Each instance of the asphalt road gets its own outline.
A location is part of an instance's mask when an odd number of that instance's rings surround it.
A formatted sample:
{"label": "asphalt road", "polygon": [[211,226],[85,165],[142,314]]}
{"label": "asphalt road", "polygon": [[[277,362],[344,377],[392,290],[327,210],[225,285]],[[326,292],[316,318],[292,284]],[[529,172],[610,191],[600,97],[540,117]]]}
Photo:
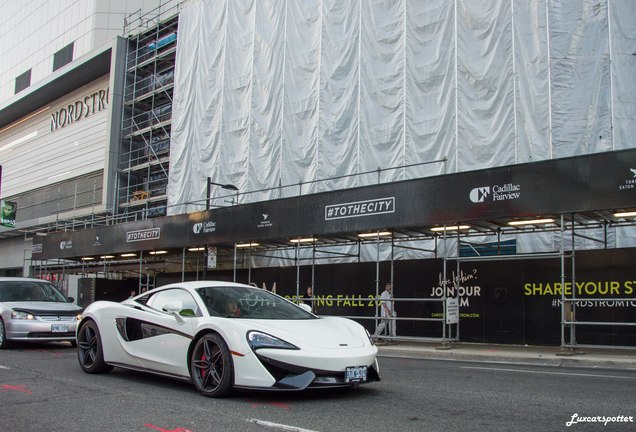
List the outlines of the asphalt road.
{"label": "asphalt road", "polygon": [[[86,375],[77,364],[75,349],[66,344],[22,345],[0,352],[0,431],[65,431],[209,432],[216,431],[266,432],[311,430],[323,432],[360,431],[545,431],[636,430],[636,371],[565,368],[382,357],[380,362],[383,381],[349,390],[330,390],[295,393],[239,393],[227,399],[210,399],[200,396],[192,385],[149,375],[117,369],[107,375]],[[613,417],[634,422],[611,422],[604,426],[598,416]],[[581,423],[587,417],[597,417],[595,423]],[[576,413],[578,421],[566,427]]]}

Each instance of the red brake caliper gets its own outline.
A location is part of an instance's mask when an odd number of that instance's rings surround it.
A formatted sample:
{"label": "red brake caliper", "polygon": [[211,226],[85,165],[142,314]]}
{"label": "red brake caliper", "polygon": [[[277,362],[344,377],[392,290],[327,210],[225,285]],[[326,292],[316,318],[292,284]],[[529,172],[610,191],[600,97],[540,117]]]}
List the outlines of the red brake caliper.
{"label": "red brake caliper", "polygon": [[[205,351],[204,350],[201,354],[200,360],[204,363],[208,360],[207,359],[205,355]],[[205,376],[206,372],[204,368],[201,368],[201,378],[204,379],[205,379]]]}

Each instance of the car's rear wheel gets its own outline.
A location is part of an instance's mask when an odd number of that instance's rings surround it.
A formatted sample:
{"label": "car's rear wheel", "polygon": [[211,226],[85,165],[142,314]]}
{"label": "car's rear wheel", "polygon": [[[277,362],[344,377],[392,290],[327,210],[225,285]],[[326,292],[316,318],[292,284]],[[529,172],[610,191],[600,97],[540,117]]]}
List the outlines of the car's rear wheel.
{"label": "car's rear wheel", "polygon": [[110,372],[114,367],[104,362],[103,347],[99,330],[96,323],[91,320],[86,320],[81,326],[77,336],[78,352],[77,350],[79,363],[84,372],[91,374],[106,373]]}
{"label": "car's rear wheel", "polygon": [[4,349],[9,347],[11,342],[7,340],[6,336],[6,332],[4,322],[0,317],[0,349]]}
{"label": "car's rear wheel", "polygon": [[222,397],[227,396],[231,392],[233,385],[233,377],[234,373],[231,355],[226,343],[220,335],[213,333],[209,333],[202,336],[195,344],[190,362],[190,373],[198,391],[205,396],[210,397]]}

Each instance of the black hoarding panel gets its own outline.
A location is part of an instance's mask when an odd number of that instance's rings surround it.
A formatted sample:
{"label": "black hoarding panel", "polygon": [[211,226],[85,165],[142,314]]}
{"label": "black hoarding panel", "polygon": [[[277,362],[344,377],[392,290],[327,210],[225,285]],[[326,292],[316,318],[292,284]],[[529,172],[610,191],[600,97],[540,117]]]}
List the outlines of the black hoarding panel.
{"label": "black hoarding panel", "polygon": [[95,281],[95,300],[107,300],[119,302],[129,298],[131,291],[135,291],[137,293],[139,283],[138,279],[109,280],[110,279],[97,278]]}
{"label": "black hoarding panel", "polygon": [[[561,278],[560,259],[542,259],[538,260],[462,263],[457,275],[455,262],[450,262],[447,271],[447,294],[460,296],[461,341],[516,344],[559,345],[561,341]],[[576,311],[577,321],[636,323],[636,280],[633,258],[636,251],[631,248],[605,251],[582,251],[577,253],[575,293],[578,298],[595,298],[581,302]],[[415,321],[408,318],[443,318],[442,308],[439,300],[443,293],[443,260],[420,260],[414,261],[398,261],[394,263],[394,292],[398,316],[405,319],[397,323],[398,336],[441,337],[441,324],[434,322]],[[324,315],[343,315],[357,317],[368,330],[373,332],[378,304],[372,300],[376,295],[376,263],[319,265],[314,268],[315,285],[314,291],[318,313]],[[577,327],[577,343],[636,346],[636,334],[627,326],[581,326]],[[297,295],[296,269],[291,267],[279,269],[252,269],[249,274],[254,284],[292,299]],[[300,294],[311,282],[311,267],[300,267]],[[390,278],[390,263],[381,263],[379,293]],[[213,273],[210,277],[232,280],[232,271]],[[248,271],[238,271],[239,282],[248,282]],[[571,296],[572,282],[566,279],[565,288],[567,294]],[[459,275],[459,290],[453,289],[453,279]],[[404,299],[422,299],[427,301],[399,300]]]}
{"label": "black hoarding panel", "polygon": [[95,301],[95,292],[96,278],[80,278],[78,282],[78,293],[77,304],[84,308],[90,304]]}
{"label": "black hoarding panel", "polygon": [[[461,263],[459,274],[455,262],[449,260],[446,276],[448,295],[460,297],[460,340],[470,342],[547,345],[559,345],[561,341],[561,295],[563,288],[568,298],[574,290],[577,298],[584,299],[576,309],[576,321],[592,322],[636,323],[636,275],[634,271],[635,249],[581,251],[576,254],[576,282],[572,283],[570,274],[562,287],[560,259],[551,259]],[[375,317],[380,305],[373,299],[383,291],[383,284],[391,279],[391,265],[387,262],[380,263],[378,287],[376,291],[376,263],[362,263],[318,265],[299,267],[299,282],[295,267],[242,270],[237,271],[237,281],[269,290],[295,301],[311,283],[313,272],[315,303],[319,315],[353,316],[373,334],[375,328]],[[393,267],[396,308],[400,320],[397,324],[397,336],[422,337],[442,337],[440,322],[418,321],[411,318],[443,318],[443,310],[440,300],[443,294],[443,259],[395,261]],[[576,329],[577,342],[583,344],[636,346],[636,335],[630,326],[581,326]],[[130,289],[135,289],[138,279],[127,281],[114,281],[112,287],[100,284],[98,292],[92,287],[95,296],[122,300]],[[210,271],[208,275],[213,280],[233,281],[233,270]],[[181,273],[157,275],[157,286],[181,281]],[[185,274],[185,280],[197,280],[196,273]],[[458,276],[459,288],[455,290],[453,282]]]}

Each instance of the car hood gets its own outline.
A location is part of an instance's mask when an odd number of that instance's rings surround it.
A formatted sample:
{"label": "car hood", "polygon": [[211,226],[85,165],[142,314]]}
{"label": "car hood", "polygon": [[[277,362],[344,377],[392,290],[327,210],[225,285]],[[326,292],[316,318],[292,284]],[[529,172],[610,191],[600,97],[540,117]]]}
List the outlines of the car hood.
{"label": "car hood", "polygon": [[324,349],[362,348],[368,339],[363,328],[355,322],[346,319],[331,317],[326,317],[318,319],[289,321],[285,320],[244,320],[254,324],[253,329],[263,331],[300,347],[312,347]]}
{"label": "car hood", "polygon": [[46,313],[65,314],[72,315],[80,312],[82,308],[72,303],[58,302],[25,301],[18,302],[3,302],[4,305],[12,309],[16,309],[33,313]]}

